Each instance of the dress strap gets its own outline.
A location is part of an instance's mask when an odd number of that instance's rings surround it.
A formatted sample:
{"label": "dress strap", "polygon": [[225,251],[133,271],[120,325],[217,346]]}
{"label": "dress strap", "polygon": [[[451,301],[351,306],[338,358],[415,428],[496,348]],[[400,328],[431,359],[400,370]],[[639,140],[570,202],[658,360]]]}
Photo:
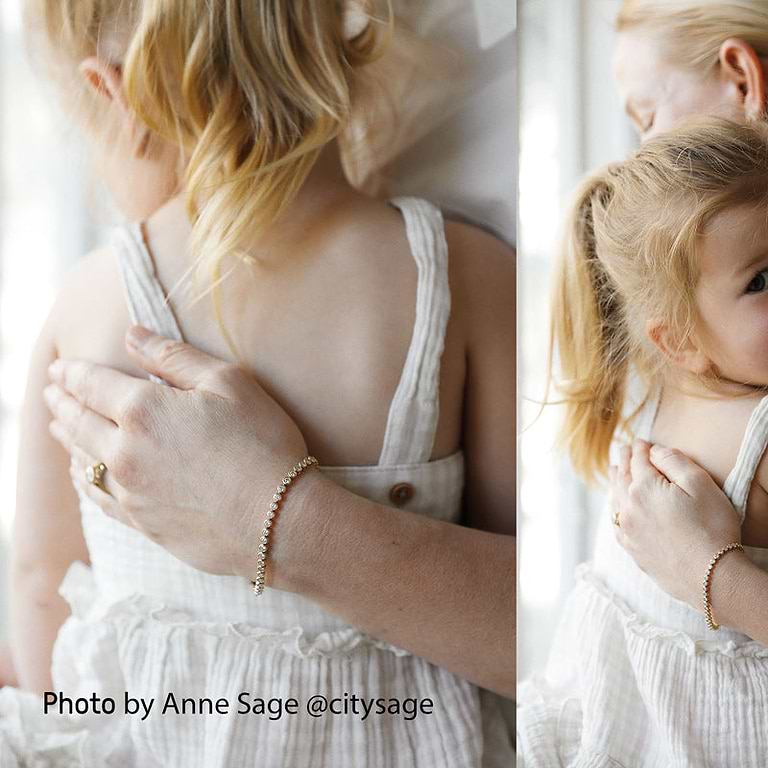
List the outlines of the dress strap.
{"label": "dress strap", "polygon": [[420,463],[430,461],[439,415],[439,385],[440,367],[451,303],[448,275],[448,251],[442,214],[436,206],[420,198],[398,197],[389,202],[401,211],[404,218],[409,245],[417,265],[418,275],[415,326],[402,375],[390,407],[384,441],[379,461],[380,465]]}
{"label": "dress strap", "polygon": [[732,502],[738,513],[742,523],[745,518],[749,493],[758,467],[768,445],[768,395],[760,401],[751,414],[735,465],[729,474],[723,487],[724,492]]}
{"label": "dress strap", "polygon": [[[144,240],[141,224],[133,223],[115,228],[112,242],[118,256],[127,304],[132,322],[142,325],[159,334],[177,340],[183,340],[178,323],[157,276],[152,258]],[[153,381],[162,382],[158,377],[151,376]]]}

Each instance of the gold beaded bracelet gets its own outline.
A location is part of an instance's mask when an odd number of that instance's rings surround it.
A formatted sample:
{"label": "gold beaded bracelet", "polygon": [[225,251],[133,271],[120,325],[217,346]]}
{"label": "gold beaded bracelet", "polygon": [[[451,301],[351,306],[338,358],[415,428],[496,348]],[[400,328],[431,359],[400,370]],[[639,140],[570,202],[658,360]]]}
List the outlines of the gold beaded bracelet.
{"label": "gold beaded bracelet", "polygon": [[732,543],[718,551],[710,561],[704,580],[702,590],[702,597],[704,606],[704,610],[708,628],[714,631],[720,629],[720,625],[715,622],[713,614],[710,594],[712,575],[715,568],[720,559],[727,553],[734,550],[744,551],[744,547],[739,543]]}
{"label": "gold beaded bracelet", "polygon": [[320,463],[312,456],[308,456],[292,468],[282,480],[274,494],[264,521],[259,543],[256,577],[252,584],[252,591],[257,596],[264,592],[266,562],[270,531],[284,493],[289,485],[305,470]]}

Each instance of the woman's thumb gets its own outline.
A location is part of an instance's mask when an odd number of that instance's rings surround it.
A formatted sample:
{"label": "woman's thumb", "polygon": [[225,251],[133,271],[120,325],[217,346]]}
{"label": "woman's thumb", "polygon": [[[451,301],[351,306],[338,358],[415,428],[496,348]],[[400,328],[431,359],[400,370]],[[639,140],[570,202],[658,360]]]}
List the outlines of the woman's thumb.
{"label": "woman's thumb", "polygon": [[669,448],[659,445],[653,445],[650,450],[650,461],[670,482],[678,486],[690,495],[695,495],[696,487],[704,479],[709,479],[709,475],[697,464],[677,449]]}
{"label": "woman's thumb", "polygon": [[185,390],[200,388],[211,380],[211,374],[219,370],[224,363],[220,360],[205,353],[186,343],[160,336],[141,326],[131,326],[127,331],[125,340],[127,349],[132,358],[147,372],[161,378],[174,387]]}

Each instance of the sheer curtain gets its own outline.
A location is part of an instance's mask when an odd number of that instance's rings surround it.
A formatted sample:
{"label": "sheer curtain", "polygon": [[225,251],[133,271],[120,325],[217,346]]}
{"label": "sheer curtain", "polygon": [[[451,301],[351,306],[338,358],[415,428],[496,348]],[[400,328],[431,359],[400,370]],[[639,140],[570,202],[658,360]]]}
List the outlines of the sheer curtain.
{"label": "sheer curtain", "polygon": [[[63,272],[92,244],[94,227],[86,211],[85,172],[73,131],[56,110],[55,95],[48,90],[42,78],[30,68],[21,28],[21,0],[4,0],[0,5],[0,574],[4,583],[7,569],[8,542],[15,508],[15,483],[19,409],[22,402],[30,353],[55,295],[55,289]],[[0,582],[0,636],[6,634],[5,584]]]}
{"label": "sheer curtain", "polygon": [[604,500],[599,492],[589,492],[576,478],[563,456],[553,448],[560,415],[556,406],[540,407],[546,388],[551,266],[557,252],[566,205],[577,180],[588,170],[628,154],[636,140],[623,112],[611,76],[614,19],[622,0],[521,0],[518,11],[521,77],[520,174],[519,348],[521,408],[521,475],[518,520],[520,536],[519,593],[519,675],[523,677],[542,668],[564,600],[572,585],[574,566],[589,558],[598,514],[602,511]]}

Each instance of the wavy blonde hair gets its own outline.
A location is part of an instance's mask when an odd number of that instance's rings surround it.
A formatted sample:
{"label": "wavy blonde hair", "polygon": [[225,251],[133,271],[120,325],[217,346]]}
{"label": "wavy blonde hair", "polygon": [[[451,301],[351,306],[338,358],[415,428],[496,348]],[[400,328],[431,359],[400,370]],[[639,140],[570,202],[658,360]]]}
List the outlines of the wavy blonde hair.
{"label": "wavy blonde hair", "polygon": [[768,3],[759,0],[625,0],[617,17],[617,28],[619,32],[635,28],[646,28],[652,32],[655,38],[661,40],[670,61],[689,69],[696,69],[706,73],[712,70],[718,63],[720,46],[728,38],[738,38],[749,44],[759,56],[768,56]]}
{"label": "wavy blonde hair", "polygon": [[625,427],[631,434],[630,419],[623,420],[629,369],[636,369],[650,387],[671,372],[667,359],[647,337],[646,326],[649,319],[662,321],[681,345],[694,337],[699,343],[708,343],[696,306],[695,293],[699,276],[698,253],[709,222],[719,213],[732,207],[768,204],[768,127],[763,123],[741,124],[716,118],[700,119],[649,140],[626,161],[607,166],[581,183],[568,218],[567,232],[554,283],[550,366],[557,351],[561,379],[555,384],[565,400],[565,419],[560,438],[568,449],[575,469],[589,481],[607,470],[610,444],[617,430]]}
{"label": "wavy blonde hair", "polygon": [[[42,31],[54,75],[68,86],[78,88],[81,111],[91,125],[98,120],[97,99],[86,91],[76,66],[88,56],[99,56],[120,68],[129,105],[143,123],[156,135],[178,146],[182,155],[182,183],[193,228],[191,247],[197,271],[207,272],[216,286],[225,255],[237,254],[240,244],[275,221],[300,189],[325,145],[340,137],[347,167],[354,168],[358,148],[346,133],[355,118],[366,67],[379,57],[393,22],[389,11],[384,20],[369,17],[370,24],[359,19],[370,10],[367,0],[115,0],[26,0],[27,27],[33,46]],[[359,123],[354,132],[364,140]]]}

